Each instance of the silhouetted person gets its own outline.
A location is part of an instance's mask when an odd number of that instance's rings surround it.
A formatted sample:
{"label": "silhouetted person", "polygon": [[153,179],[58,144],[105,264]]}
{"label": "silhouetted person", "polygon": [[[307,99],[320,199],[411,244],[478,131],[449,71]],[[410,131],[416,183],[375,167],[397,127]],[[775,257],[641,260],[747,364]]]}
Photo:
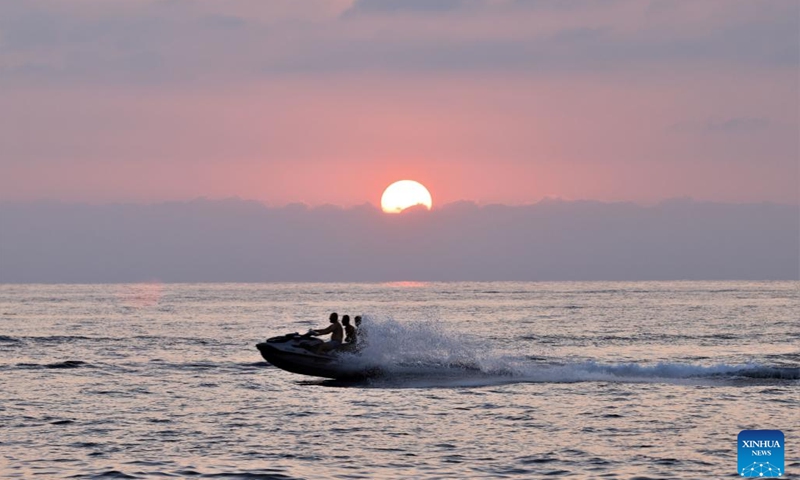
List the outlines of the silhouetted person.
{"label": "silhouetted person", "polygon": [[319,353],[335,349],[342,345],[342,341],[344,336],[342,325],[339,323],[338,314],[334,312],[330,315],[329,320],[331,324],[327,328],[320,330],[312,330],[310,335],[315,336],[331,334],[331,339],[327,342],[323,343],[317,350],[317,353]]}
{"label": "silhouetted person", "polygon": [[356,343],[356,328],[350,324],[350,319],[349,315],[344,315],[342,321],[344,327],[345,335],[346,333],[345,339],[345,343],[352,344]]}
{"label": "silhouetted person", "polygon": [[364,343],[366,336],[366,331],[362,331],[361,327],[362,317],[359,315],[354,318],[355,325],[356,329],[354,336],[354,342],[359,342]]}

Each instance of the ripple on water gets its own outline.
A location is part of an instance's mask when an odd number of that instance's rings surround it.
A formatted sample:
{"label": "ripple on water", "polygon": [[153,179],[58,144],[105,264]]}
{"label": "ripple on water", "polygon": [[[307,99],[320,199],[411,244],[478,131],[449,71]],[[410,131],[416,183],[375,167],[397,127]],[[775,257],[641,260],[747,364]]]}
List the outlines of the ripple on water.
{"label": "ripple on water", "polygon": [[70,419],[66,419],[62,420],[59,420],[50,422],[51,425],[66,425],[75,423],[75,421]]}
{"label": "ripple on water", "polygon": [[299,477],[296,477],[282,473],[277,472],[271,472],[267,469],[262,472],[226,472],[210,474],[205,474],[201,475],[201,478],[225,478],[249,480],[249,479],[260,480],[299,480]]}
{"label": "ripple on water", "polygon": [[522,457],[515,460],[522,464],[527,465],[538,464],[542,464],[554,462],[558,460],[557,458],[546,456],[541,457],[535,456],[530,456],[526,457]]}
{"label": "ripple on water", "polygon": [[67,360],[58,362],[45,364],[31,363],[17,363],[16,367],[20,369],[70,369],[92,367],[89,363],[77,360]]}
{"label": "ripple on water", "polygon": [[75,475],[68,477],[69,478],[102,479],[131,479],[144,478],[138,476],[127,474],[118,470],[109,470],[104,472],[96,474],[89,474],[85,475],[81,474]]}

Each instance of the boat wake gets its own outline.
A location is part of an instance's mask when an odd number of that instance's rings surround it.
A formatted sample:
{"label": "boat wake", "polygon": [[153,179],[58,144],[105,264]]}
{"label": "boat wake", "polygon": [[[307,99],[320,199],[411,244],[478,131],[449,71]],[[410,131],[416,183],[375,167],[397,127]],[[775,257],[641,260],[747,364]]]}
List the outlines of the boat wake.
{"label": "boat wake", "polygon": [[452,334],[440,325],[427,322],[397,322],[391,319],[378,319],[367,316],[361,329],[367,345],[358,355],[344,354],[342,361],[358,365],[363,368],[381,372],[379,376],[360,383],[366,385],[396,387],[431,387],[486,386],[516,383],[564,383],[587,382],[704,384],[731,385],[800,380],[800,367],[769,366],[753,363],[733,365],[725,364],[701,365],[671,362],[651,363],[605,363],[593,361],[575,362],[552,359],[499,355],[479,339]]}

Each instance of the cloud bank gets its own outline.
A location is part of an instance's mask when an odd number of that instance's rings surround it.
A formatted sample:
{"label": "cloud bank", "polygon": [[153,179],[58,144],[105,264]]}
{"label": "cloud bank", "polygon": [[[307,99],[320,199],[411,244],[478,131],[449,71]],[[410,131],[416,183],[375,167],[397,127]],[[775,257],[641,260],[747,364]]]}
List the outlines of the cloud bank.
{"label": "cloud bank", "polygon": [[676,199],[649,207],[626,203],[572,202],[551,200],[528,206],[478,205],[468,202],[453,203],[431,211],[413,211],[397,216],[384,215],[370,204],[346,209],[330,206],[312,208],[299,204],[271,209],[257,202],[201,200],[149,205],[92,205],[49,203],[0,203],[0,282],[133,282],[140,281],[191,282],[469,280],[572,280],[797,279],[800,262],[800,212],[797,206],[766,204],[719,204]]}

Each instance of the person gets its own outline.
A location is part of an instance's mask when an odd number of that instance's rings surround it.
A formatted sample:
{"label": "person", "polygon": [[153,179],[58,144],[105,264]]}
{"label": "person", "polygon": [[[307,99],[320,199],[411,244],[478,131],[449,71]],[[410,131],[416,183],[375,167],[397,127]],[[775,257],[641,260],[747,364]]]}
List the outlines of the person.
{"label": "person", "polygon": [[327,342],[321,344],[316,353],[320,353],[332,350],[341,346],[344,335],[342,326],[339,322],[338,314],[334,312],[330,315],[329,320],[331,324],[327,328],[319,330],[312,330],[310,335],[315,336],[331,334],[331,339]]}
{"label": "person", "polygon": [[363,343],[366,335],[366,331],[362,332],[361,326],[362,318],[360,315],[354,318],[355,326],[355,330],[354,341],[359,341]]}
{"label": "person", "polygon": [[344,326],[345,336],[345,343],[350,344],[355,344],[356,340],[356,328],[350,324],[350,319],[349,315],[344,315],[342,321]]}

